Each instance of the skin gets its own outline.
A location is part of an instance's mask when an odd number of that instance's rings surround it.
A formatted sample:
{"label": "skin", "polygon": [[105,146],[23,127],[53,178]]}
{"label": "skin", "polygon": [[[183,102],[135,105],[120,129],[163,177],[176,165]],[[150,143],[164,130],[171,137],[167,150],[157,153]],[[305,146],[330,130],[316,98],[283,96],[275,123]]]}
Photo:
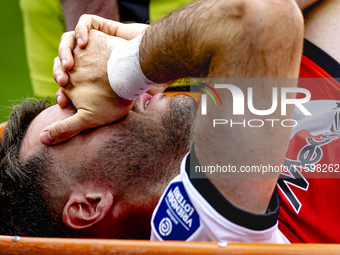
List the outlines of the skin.
{"label": "skin", "polygon": [[[45,154],[50,157],[53,163],[52,171],[48,175],[49,180],[46,184],[46,192],[51,193],[51,210],[59,214],[62,207],[62,219],[69,228],[79,230],[80,237],[115,238],[149,238],[151,214],[168,180],[163,180],[152,183],[131,179],[135,184],[126,184],[122,181],[129,176],[121,172],[112,171],[110,167],[121,155],[114,157],[110,152],[106,142],[112,137],[119,138],[126,133],[126,127],[135,129],[138,133],[139,128],[136,124],[145,126],[149,124],[150,132],[154,132],[150,124],[162,126],[162,118],[164,114],[168,115],[171,102],[181,100],[192,102],[191,97],[181,96],[169,98],[163,94],[156,94],[153,98],[149,94],[145,94],[136,100],[133,109],[122,119],[117,122],[86,131],[62,143],[48,147],[41,144],[39,140],[40,129],[56,121],[61,121],[74,115],[76,111],[72,104],[62,108],[58,105],[47,108],[34,119],[29,126],[20,149],[20,160],[23,161],[40,150],[44,150]],[[95,177],[91,178],[79,179],[84,168],[88,168]],[[151,180],[158,180],[158,174],[151,172],[147,169],[142,169],[145,173],[150,175]],[[102,172],[122,175],[116,177],[108,178]],[[178,165],[173,172],[172,178],[178,174]]]}
{"label": "skin", "polygon": [[[69,72],[70,76],[69,82],[62,87],[61,91],[65,93],[68,97],[73,98],[75,94],[77,98],[73,100],[73,104],[77,109],[76,114],[62,121],[57,122],[44,129],[40,138],[45,145],[50,145],[58,141],[60,142],[79,133],[85,129],[93,128],[111,123],[125,116],[133,106],[133,101],[120,98],[116,94],[107,84],[109,80],[104,81],[103,78],[98,79],[98,77],[107,77],[107,72],[104,64],[109,59],[110,53],[116,45],[125,41],[124,39],[112,37],[108,37],[104,34],[97,31],[91,34],[93,35],[86,51],[77,47],[75,50],[75,64]],[[88,58],[89,53],[92,57],[92,52],[97,56],[94,58]],[[73,32],[65,34],[74,38]],[[103,42],[100,46],[95,44],[99,40]],[[56,80],[60,80],[59,75],[55,75]],[[97,98],[102,98],[98,101],[93,99]],[[86,81],[82,78],[86,76]],[[96,69],[92,68],[96,65]],[[72,50],[75,44],[73,43]],[[120,104],[120,107],[115,107]],[[70,49],[70,45],[67,47]]]}
{"label": "skin", "polygon": [[340,53],[339,49],[340,37],[339,25],[340,19],[339,13],[340,9],[340,0],[325,0],[318,3],[310,10],[305,14],[306,21],[305,30],[305,38],[307,39],[319,47],[331,56],[338,62],[340,63]]}
{"label": "skin", "polygon": [[[56,105],[46,109],[35,118],[30,125],[25,136],[20,152],[20,156],[21,160],[25,160],[34,152],[43,146],[40,142],[39,137],[41,130],[45,127],[57,121],[64,120],[72,116],[76,113],[75,106],[71,105],[62,108],[58,105]],[[87,152],[89,148],[84,148],[83,144],[88,140],[90,143],[90,148],[99,148],[102,143],[106,138],[105,137],[115,130],[116,124],[113,123],[108,125],[99,127],[90,132],[86,132],[70,139],[63,143],[47,148],[55,151],[59,151],[65,155],[67,155],[73,150],[79,151],[80,153],[90,153],[87,155],[91,155],[91,152]],[[146,114],[158,122],[162,111],[164,111],[169,105],[171,98],[161,96],[159,93],[145,109],[140,99],[135,103],[138,108],[138,111],[134,110],[130,110],[123,121],[128,121],[131,119],[142,119],[142,114]],[[77,146],[74,148],[71,146]]]}

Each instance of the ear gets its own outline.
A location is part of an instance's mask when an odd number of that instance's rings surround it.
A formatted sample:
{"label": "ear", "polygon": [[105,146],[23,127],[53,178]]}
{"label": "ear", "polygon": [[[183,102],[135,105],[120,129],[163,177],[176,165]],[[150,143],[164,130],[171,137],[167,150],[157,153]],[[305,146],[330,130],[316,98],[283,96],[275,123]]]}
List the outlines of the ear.
{"label": "ear", "polygon": [[64,208],[63,213],[63,220],[65,224],[69,227],[73,229],[80,230],[88,228],[100,222],[106,217],[110,210],[113,204],[113,196],[111,192],[103,190],[99,192],[83,192],[78,190],[71,193],[68,201]]}

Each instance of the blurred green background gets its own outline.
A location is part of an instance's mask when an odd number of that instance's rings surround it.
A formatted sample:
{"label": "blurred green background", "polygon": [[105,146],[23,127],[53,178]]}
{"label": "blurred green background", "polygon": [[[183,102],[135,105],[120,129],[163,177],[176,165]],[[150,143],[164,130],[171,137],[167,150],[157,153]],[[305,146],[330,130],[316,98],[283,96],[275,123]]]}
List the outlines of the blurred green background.
{"label": "blurred green background", "polygon": [[[1,29],[0,52],[1,59],[0,68],[0,123],[6,121],[11,111],[12,106],[16,104],[20,101],[28,97],[35,97],[32,89],[26,57],[24,33],[23,28],[23,21],[21,11],[19,5],[19,0],[13,0],[9,1],[2,1],[2,7],[0,10],[0,21],[2,25]],[[170,10],[175,9],[191,1],[192,0],[151,0],[151,5],[153,6],[150,13],[152,21],[159,18]],[[51,68],[51,77],[52,75],[52,66]],[[53,97],[52,99],[55,104],[55,101]]]}
{"label": "blurred green background", "polygon": [[0,49],[1,53],[0,74],[0,122],[6,121],[10,112],[11,106],[20,99],[34,96],[32,91],[26,59],[24,36],[22,19],[18,0],[13,0],[11,1],[2,1],[2,7],[0,10],[0,24],[2,24],[1,31]]}

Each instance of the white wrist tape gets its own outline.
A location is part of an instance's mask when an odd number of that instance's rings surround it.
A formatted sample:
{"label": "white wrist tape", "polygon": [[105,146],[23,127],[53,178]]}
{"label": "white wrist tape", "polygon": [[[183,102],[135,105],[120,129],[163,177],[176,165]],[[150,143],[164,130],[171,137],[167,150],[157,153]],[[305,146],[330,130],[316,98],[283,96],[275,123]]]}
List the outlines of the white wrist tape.
{"label": "white wrist tape", "polygon": [[158,84],[149,80],[142,72],[139,60],[139,47],[144,33],[134,39],[118,45],[112,52],[107,65],[107,71],[109,80],[111,87],[118,96],[125,99],[131,100],[135,99],[140,96],[153,87]]}

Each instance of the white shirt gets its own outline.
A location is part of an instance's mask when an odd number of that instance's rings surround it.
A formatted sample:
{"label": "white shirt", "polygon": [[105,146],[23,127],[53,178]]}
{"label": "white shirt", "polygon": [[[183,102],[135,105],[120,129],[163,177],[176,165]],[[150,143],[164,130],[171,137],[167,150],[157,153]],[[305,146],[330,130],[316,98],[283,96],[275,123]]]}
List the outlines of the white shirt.
{"label": "white shirt", "polygon": [[[239,209],[230,204],[216,189],[207,178],[197,179],[189,179],[188,175],[190,166],[189,152],[182,161],[181,165],[180,174],[171,181],[159,201],[153,213],[151,222],[152,230],[150,240],[175,240],[198,241],[216,241],[239,242],[272,243],[283,244],[289,242],[279,230],[277,221],[278,207],[278,198],[276,189],[270,204],[271,212],[264,215],[257,215],[246,212]],[[198,188],[205,195],[203,195],[196,189]],[[192,151],[190,156],[196,157]],[[207,201],[208,199],[214,206]]]}

